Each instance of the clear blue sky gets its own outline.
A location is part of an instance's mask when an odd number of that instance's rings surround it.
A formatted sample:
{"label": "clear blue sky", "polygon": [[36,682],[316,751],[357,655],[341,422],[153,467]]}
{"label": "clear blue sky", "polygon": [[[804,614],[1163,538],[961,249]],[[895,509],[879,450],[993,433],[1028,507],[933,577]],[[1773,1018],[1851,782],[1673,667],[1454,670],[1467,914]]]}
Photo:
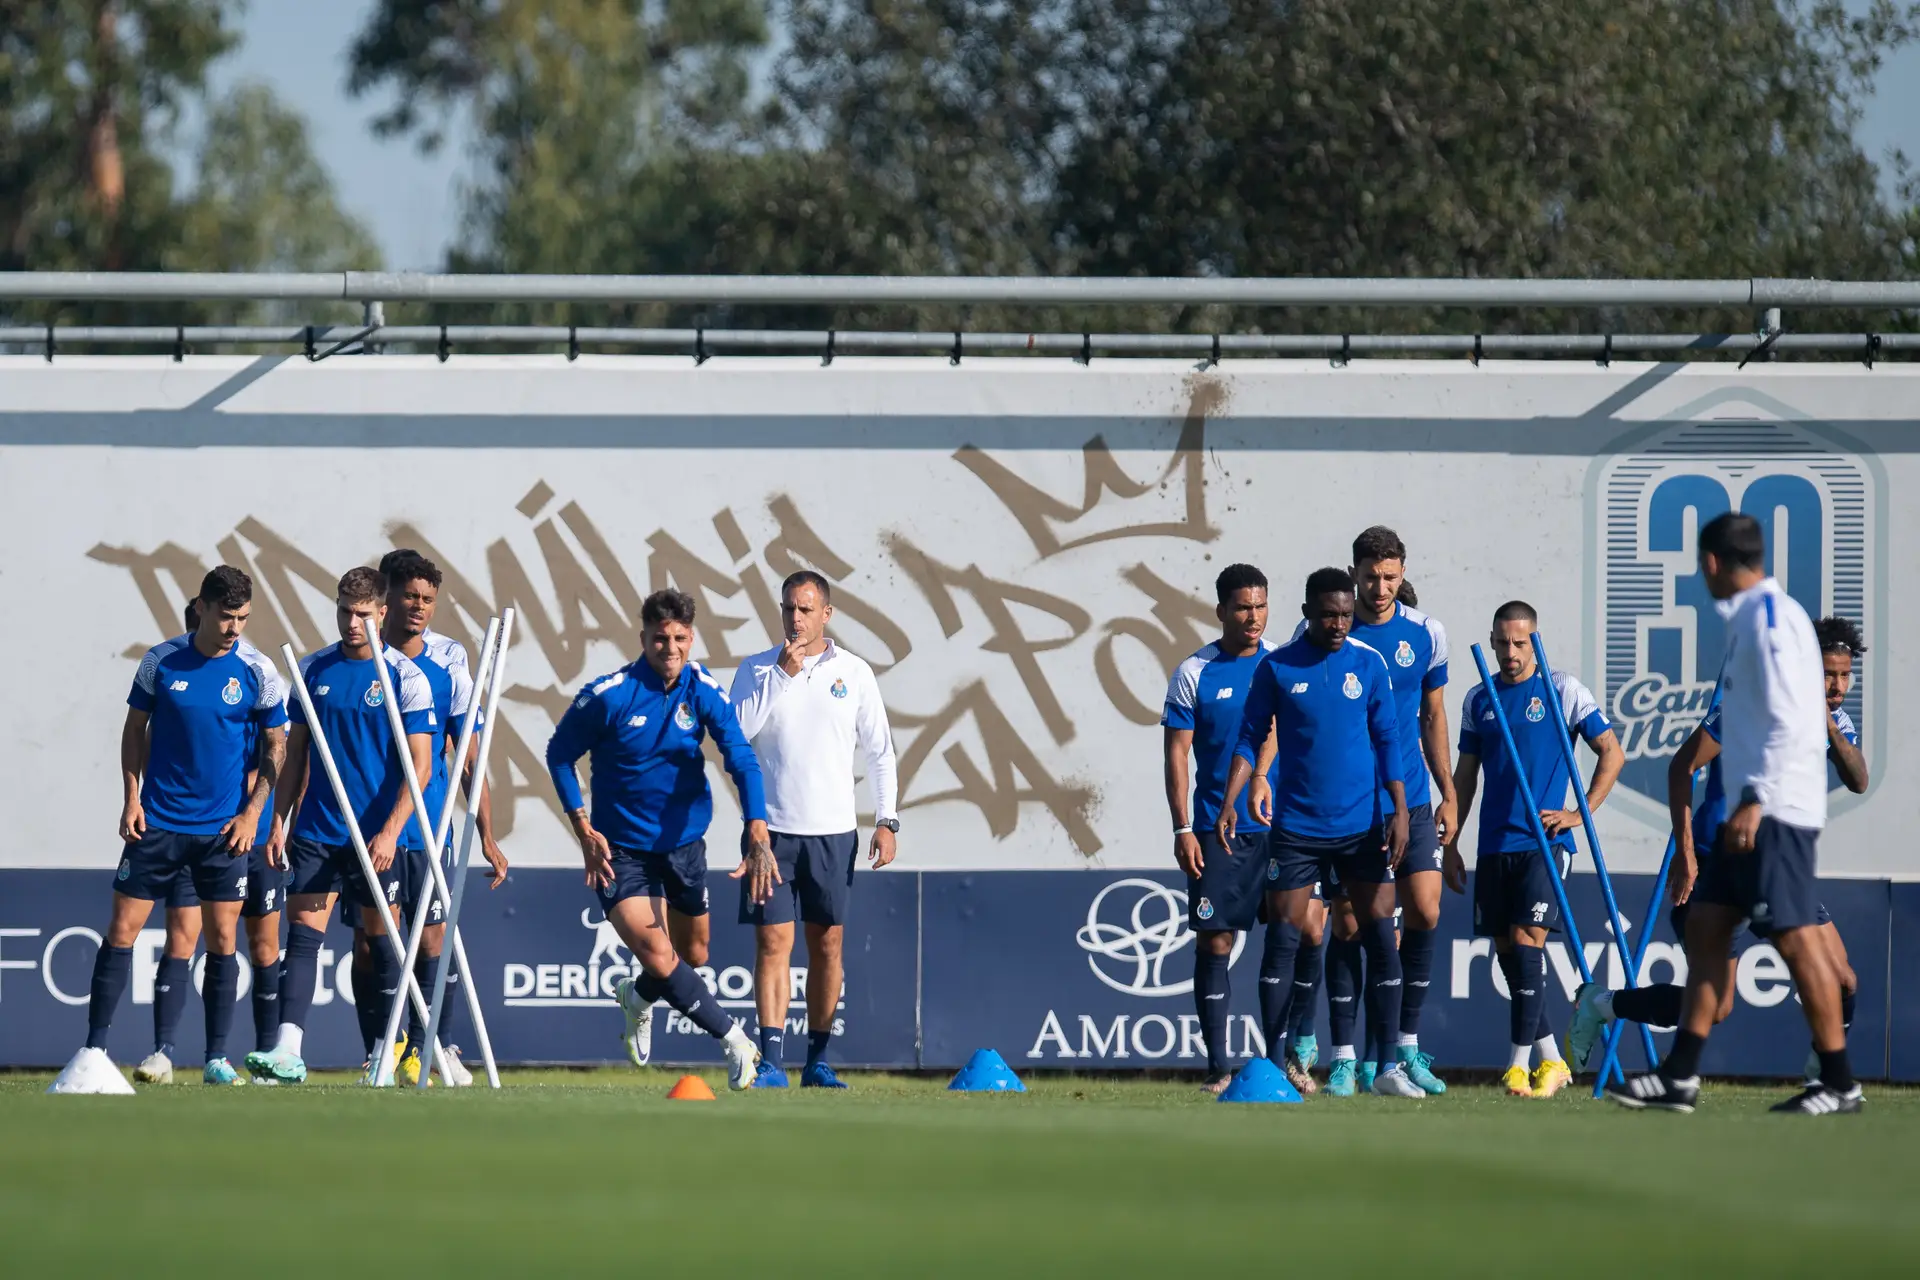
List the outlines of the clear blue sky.
{"label": "clear blue sky", "polygon": [[[422,158],[410,142],[376,140],[370,123],[384,104],[374,99],[353,100],[345,91],[346,50],[375,0],[330,0],[326,3],[254,0],[244,17],[244,43],[214,69],[217,89],[244,79],[264,81],[308,120],[317,153],[332,172],[345,207],[373,228],[390,269],[438,268],[458,228],[459,185],[468,168],[462,135],[456,133],[438,155]],[[1889,147],[1899,147],[1920,163],[1920,48],[1909,47],[1881,70],[1878,96],[1869,103],[1859,138],[1868,155],[1878,161]],[[1849,8],[1863,8],[1865,0],[1849,0]]]}

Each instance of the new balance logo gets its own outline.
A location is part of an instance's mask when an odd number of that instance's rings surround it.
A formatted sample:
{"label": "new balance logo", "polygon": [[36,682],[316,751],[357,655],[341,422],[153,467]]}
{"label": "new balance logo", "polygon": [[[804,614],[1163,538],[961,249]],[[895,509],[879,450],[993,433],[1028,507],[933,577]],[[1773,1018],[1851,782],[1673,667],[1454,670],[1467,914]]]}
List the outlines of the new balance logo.
{"label": "new balance logo", "polygon": [[1292,685],[1290,689],[1291,693],[1297,695],[1307,693],[1309,686],[1307,682],[1300,682]]}
{"label": "new balance logo", "polygon": [[629,727],[639,728],[644,727],[647,722],[647,717],[643,715],[635,715],[630,718],[629,722]]}
{"label": "new balance logo", "polygon": [[1213,1001],[1224,1000],[1226,997],[1225,993],[1213,993],[1205,996],[1204,999],[1208,1001]]}
{"label": "new balance logo", "polygon": [[1548,910],[1548,904],[1544,902],[1535,902],[1531,908],[1532,915],[1535,923],[1542,923]]}
{"label": "new balance logo", "polygon": [[176,680],[169,686],[171,691],[178,692],[185,692],[188,688],[188,682],[184,680]]}
{"label": "new balance logo", "polygon": [[1229,687],[1217,689],[1215,696],[1217,700],[1226,700],[1232,697],[1234,690]]}

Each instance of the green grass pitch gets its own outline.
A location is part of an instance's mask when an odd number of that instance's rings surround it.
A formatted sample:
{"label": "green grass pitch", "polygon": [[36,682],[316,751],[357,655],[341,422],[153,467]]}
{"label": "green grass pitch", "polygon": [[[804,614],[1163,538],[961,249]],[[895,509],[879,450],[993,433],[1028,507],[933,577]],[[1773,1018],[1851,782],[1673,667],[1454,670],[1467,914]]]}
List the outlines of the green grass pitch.
{"label": "green grass pitch", "polygon": [[46,1075],[0,1075],[0,1249],[8,1275],[567,1275],[601,1265],[625,1275],[1064,1275],[1243,1276],[1315,1271],[1499,1276],[1920,1274],[1920,1092],[1871,1087],[1865,1115],[1806,1121],[1764,1113],[1788,1089],[1712,1086],[1695,1116],[1626,1114],[1575,1091],[1537,1103],[1470,1086],[1429,1101],[1316,1098],[1296,1107],[1220,1105],[1181,1082],[1039,1077],[1027,1096],[949,1095],[942,1081],[852,1073],[853,1092],[726,1093],[710,1104],[666,1101],[673,1071],[509,1072],[506,1091],[371,1092],[330,1076],[298,1088],[209,1090],[197,1084],[145,1089],[138,1099],[45,1097]]}

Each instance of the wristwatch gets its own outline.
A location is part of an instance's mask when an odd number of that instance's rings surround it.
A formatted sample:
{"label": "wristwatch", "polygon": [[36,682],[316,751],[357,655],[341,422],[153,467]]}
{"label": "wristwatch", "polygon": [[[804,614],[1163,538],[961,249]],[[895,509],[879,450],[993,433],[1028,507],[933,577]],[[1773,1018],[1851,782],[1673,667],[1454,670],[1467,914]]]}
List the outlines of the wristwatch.
{"label": "wristwatch", "polygon": [[900,824],[897,818],[888,818],[876,820],[876,828],[884,828],[897,835],[900,828]]}

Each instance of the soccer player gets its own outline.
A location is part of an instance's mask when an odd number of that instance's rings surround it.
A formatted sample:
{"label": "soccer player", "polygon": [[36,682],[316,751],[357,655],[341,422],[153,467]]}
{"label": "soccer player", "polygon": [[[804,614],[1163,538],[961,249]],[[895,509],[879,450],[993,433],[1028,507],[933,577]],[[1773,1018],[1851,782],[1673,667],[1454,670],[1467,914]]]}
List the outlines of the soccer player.
{"label": "soccer player", "polygon": [[1728,512],[1705,524],[1696,538],[1701,574],[1727,622],[1720,711],[1721,757],[1726,792],[1736,798],[1693,887],[1686,925],[1688,982],[1681,1024],[1660,1067],[1609,1087],[1606,1095],[1624,1106],[1692,1112],[1699,1096],[1699,1060],[1728,978],[1725,962],[1736,929],[1744,922],[1767,931],[1794,978],[1819,1060],[1819,1079],[1773,1109],[1812,1116],[1859,1112],[1863,1099],[1848,1062],[1838,974],[1817,925],[1817,839],[1826,817],[1827,759],[1832,733],[1819,641],[1806,611],[1764,571],[1766,549],[1762,527],[1751,515]]}
{"label": "soccer player", "polygon": [[[451,784],[450,754],[457,746],[457,732],[471,706],[474,688],[464,645],[430,630],[443,577],[436,564],[414,550],[401,549],[384,556],[379,567],[389,586],[382,636],[388,646],[410,658],[426,678],[432,692],[437,723],[431,776],[422,782],[429,822],[437,827]],[[441,961],[445,935],[444,908],[434,889],[425,841],[418,820],[408,824],[399,845],[403,865],[402,920],[409,925],[423,896],[431,902],[415,970],[422,992],[431,993]],[[471,1085],[472,1075],[459,1060],[456,1024],[461,1005],[456,973],[449,975],[449,993],[442,1014],[444,1043],[453,1084]],[[498,888],[506,879],[508,864],[492,835],[489,795],[482,790],[475,831],[490,869],[490,888]],[[408,1048],[395,1069],[399,1084],[418,1084],[425,1027],[418,1011],[409,1004],[405,1035]],[[387,1012],[368,1001],[356,1003],[373,1014],[373,1040],[384,1034]],[[478,732],[468,745],[468,760],[458,763],[471,787],[471,768],[478,751]],[[367,940],[356,937],[356,971],[360,948]],[[457,824],[447,832],[450,843],[457,838]]]}
{"label": "soccer player", "polygon": [[[250,615],[252,580],[240,570],[222,565],[204,576],[197,598],[199,624],[193,632],[164,641],[143,656],[130,691],[120,747],[124,799],[119,831],[125,846],[117,873],[111,921],[94,965],[87,1041],[51,1087],[56,1092],[128,1092],[105,1049],[111,1019],[131,975],[132,947],[154,904],[183,873],[193,881],[206,935],[207,959],[202,991],[206,1022],[205,1084],[244,1084],[227,1059],[225,1045],[237,996],[236,926],[246,889],[246,859],[286,750],[283,686],[270,660],[241,637]],[[257,778],[247,789],[249,723],[258,729]]]}
{"label": "soccer player", "polygon": [[[1694,730],[1670,764],[1667,779],[1676,850],[1669,882],[1670,924],[1676,937],[1686,937],[1689,900],[1703,859],[1713,856],[1719,831],[1726,818],[1720,744],[1720,714],[1717,708]],[[1869,775],[1852,720],[1842,705],[1851,687],[1855,657],[1866,651],[1858,629],[1850,620],[1830,616],[1814,624],[1823,664],[1828,717],[1828,759],[1842,785],[1859,795],[1869,786]],[[1611,992],[1599,983],[1588,983],[1577,992],[1568,1048],[1575,1067],[1584,1070],[1607,1025],[1618,1019],[1660,1027],[1677,1027],[1683,1018],[1685,986],[1665,983]],[[1859,983],[1836,925],[1822,903],[1816,905],[1815,928],[1839,980],[1843,1032],[1851,1030]],[[1733,1008],[1737,959],[1730,950],[1712,1024],[1724,1021]],[[1701,804],[1689,817],[1694,775],[1703,767],[1708,771]],[[1805,1071],[1809,1087],[1819,1080],[1820,1060],[1814,1048]]]}
{"label": "soccer player", "polygon": [[[744,1089],[752,1082],[758,1054],[752,1039],[724,1012],[695,969],[676,954],[668,928],[669,912],[702,917],[708,912],[706,834],[713,812],[701,743],[711,736],[739,795],[749,849],[765,855],[770,844],[760,768],[724,692],[706,669],[690,660],[696,608],[692,598],[672,589],[651,594],[641,605],[643,659],[590,683],[564,713],[545,751],[550,774],[583,852],[587,883],[641,970],[639,977],[620,979],[615,991],[626,1020],[625,1044],[636,1067],[650,1056],[651,1006],[660,998],[724,1045],[731,1088]],[[583,800],[574,763],[591,752],[592,814]],[[770,883],[754,889],[770,895]]]}
{"label": "soccer player", "polygon": [[[825,635],[833,610],[829,583],[810,569],[790,574],[781,587],[784,643],[742,662],[731,688],[741,727],[751,741],[765,775],[771,849],[750,849],[732,877],[743,879],[739,921],[757,926],[755,979],[761,1060],[754,1087],[787,1087],[782,1057],[795,917],[805,926],[809,964],[806,982],[808,1045],[802,1087],[845,1088],[826,1061],[843,980],[842,944],[858,844],[852,763],[856,749],[863,759],[875,802],[875,826],[868,857],[876,870],[893,862],[897,850],[896,759],[886,712],[872,668]],[[755,887],[769,882],[787,887],[763,899]]]}
{"label": "soccer player", "polygon": [[[359,907],[364,930],[372,941],[375,980],[355,998],[391,1002],[405,986],[400,962],[383,938],[392,924],[388,913],[399,900],[402,871],[396,851],[414,811],[398,752],[406,749],[419,776],[427,776],[438,725],[429,682],[412,661],[392,647],[384,650],[405,736],[403,744],[393,743],[374,651],[386,609],[387,582],[375,568],[351,568],[338,582],[335,615],[340,641],[301,659],[301,674],[345,791],[349,812],[343,812],[319,755],[305,709],[296,695],[289,699],[289,760],[285,782],[276,793],[274,834],[268,850],[269,863],[289,872],[285,903],[290,922],[280,996],[281,1023],[272,1049],[248,1054],[248,1069],[287,1085],[307,1078],[302,1054],[304,1029],[316,989],[319,954],[335,899],[344,892]],[[350,820],[363,838],[377,883],[369,884],[352,841]]]}
{"label": "soccer player", "polygon": [[[1455,778],[1459,819],[1442,852],[1446,884],[1456,892],[1465,891],[1466,875],[1457,844],[1483,771],[1486,781],[1473,883],[1475,935],[1491,937],[1510,995],[1510,1062],[1503,1079],[1510,1096],[1548,1098],[1573,1079],[1547,1021],[1546,996],[1549,977],[1545,945],[1560,921],[1552,876],[1564,878],[1581,818],[1578,808],[1565,807],[1569,787],[1576,784],[1556,735],[1583,738],[1598,757],[1586,794],[1589,810],[1600,809],[1626,761],[1616,735],[1588,688],[1564,670],[1553,672],[1554,691],[1566,721],[1555,724],[1539,676],[1531,641],[1538,615],[1526,602],[1504,603],[1495,613],[1488,645],[1499,668],[1492,688],[1478,684],[1464,701]],[[1533,795],[1525,795],[1495,719],[1492,698],[1498,697]],[[1551,864],[1537,843],[1529,811],[1536,812],[1553,848]],[[1529,1074],[1528,1061],[1537,1048],[1541,1061]]]}
{"label": "soccer player", "polygon": [[[1272,733],[1279,762],[1269,842],[1267,917],[1304,929],[1316,883],[1336,874],[1360,918],[1369,969],[1367,999],[1370,1014],[1382,1026],[1397,1025],[1402,979],[1393,928],[1393,873],[1406,849],[1408,822],[1397,721],[1385,659],[1372,647],[1349,637],[1354,614],[1355,582],[1345,570],[1324,567],[1308,577],[1302,609],[1307,625],[1301,637],[1273,651],[1261,662],[1248,698],[1216,830],[1222,845],[1232,847],[1240,795],[1255,772],[1257,753]],[[1283,1046],[1290,1020],[1298,933],[1269,927],[1262,958],[1263,1021],[1269,1059],[1284,1066]],[[1373,1091],[1386,1096],[1424,1097],[1397,1061],[1380,1064]],[[1383,821],[1382,794],[1392,809]]]}
{"label": "soccer player", "polygon": [[[1174,835],[1174,859],[1188,879],[1189,925],[1196,936],[1194,996],[1207,1057],[1204,1087],[1217,1095],[1231,1082],[1227,1048],[1230,994],[1230,965],[1236,932],[1252,930],[1261,900],[1267,864],[1265,827],[1249,817],[1243,796],[1233,845],[1222,845],[1214,829],[1249,688],[1262,660],[1273,647],[1264,637],[1268,614],[1267,578],[1253,565],[1232,564],[1221,571],[1215,581],[1220,637],[1182,662],[1171,676],[1162,719],[1165,786]],[[1193,785],[1191,765],[1197,760],[1197,785]]]}

